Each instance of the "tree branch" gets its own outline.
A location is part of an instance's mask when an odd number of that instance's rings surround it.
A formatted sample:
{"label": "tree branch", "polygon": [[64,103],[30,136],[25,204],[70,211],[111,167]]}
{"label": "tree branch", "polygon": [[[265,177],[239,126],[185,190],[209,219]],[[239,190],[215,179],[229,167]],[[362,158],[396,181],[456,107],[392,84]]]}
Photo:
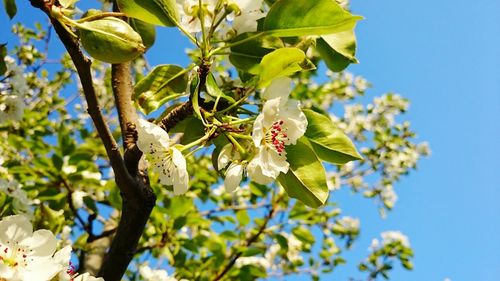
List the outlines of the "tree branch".
{"label": "tree branch", "polygon": [[[100,110],[96,93],[94,88],[91,70],[91,60],[84,56],[78,44],[58,21],[50,17],[50,12],[55,1],[35,0],[30,0],[33,6],[39,8],[49,16],[56,32],[69,54],[77,70],[88,107],[87,111],[91,117],[104,146],[115,176],[115,180],[123,199],[123,206],[122,215],[115,236],[99,273],[107,281],[120,281],[134,255],[139,240],[155,203],[156,198],[149,185],[149,181],[145,172],[141,171],[133,175],[129,173],[116,142]],[[113,88],[120,118],[120,123],[123,134],[127,125],[136,117],[131,104],[131,89],[130,68],[126,66],[114,66]]]}
{"label": "tree branch", "polygon": [[[269,210],[262,224],[259,228],[257,232],[248,238],[245,242],[244,246],[247,247],[251,246],[260,236],[266,229],[269,222],[275,214],[278,206],[278,202],[283,198],[280,196],[270,205]],[[212,281],[216,281],[220,280],[229,272],[236,262],[238,258],[240,258],[243,253],[241,250],[237,252],[232,254],[229,262],[224,268]]]}

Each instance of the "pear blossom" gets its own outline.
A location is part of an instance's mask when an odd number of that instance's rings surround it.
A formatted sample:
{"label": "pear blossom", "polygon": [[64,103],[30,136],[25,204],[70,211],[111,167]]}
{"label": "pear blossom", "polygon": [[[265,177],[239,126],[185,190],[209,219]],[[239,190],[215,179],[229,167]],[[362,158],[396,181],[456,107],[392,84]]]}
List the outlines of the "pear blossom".
{"label": "pear blossom", "polygon": [[233,192],[238,189],[243,176],[243,172],[244,168],[242,164],[237,161],[241,158],[238,151],[234,149],[232,144],[228,144],[223,147],[218,157],[218,169],[221,170],[229,165],[226,171],[226,175],[224,183],[224,187],[227,192]]}
{"label": "pear blossom", "polygon": [[25,107],[25,104],[22,97],[15,95],[8,95],[6,96],[0,97],[0,124],[11,120],[18,121],[22,120],[23,115]]}
{"label": "pear blossom", "polygon": [[257,31],[257,27],[258,25],[257,20],[261,18],[265,17],[266,14],[261,10],[263,0],[232,0],[240,8],[240,13],[234,18],[233,23],[233,29],[239,34],[247,32],[252,32]]}
{"label": "pear blossom", "polygon": [[199,0],[177,0],[177,6],[179,13],[181,26],[186,30],[191,33],[197,33],[202,31],[202,26],[199,17],[200,11],[204,11],[204,24],[205,28],[210,27],[211,23],[214,18],[214,11],[216,7],[218,0],[202,0],[202,6],[200,10]]}
{"label": "pear blossom", "polygon": [[143,265],[139,267],[139,273],[142,278],[142,280],[147,281],[177,281],[177,279],[173,277],[168,276],[168,274],[165,270],[157,269],[152,269],[147,265]]}
{"label": "pear blossom", "polygon": [[174,195],[179,195],[185,193],[188,188],[188,183],[189,179],[186,167],[186,160],[181,152],[175,147],[170,144],[170,140],[168,134],[158,126],[151,123],[143,119],[139,119],[137,128],[138,136],[138,140],[137,144],[139,149],[145,153],[153,171],[159,174],[160,183],[173,186]]}
{"label": "pear blossom", "polygon": [[299,101],[288,99],[290,88],[290,83],[282,83],[285,81],[292,81],[285,79],[276,79],[263,94],[262,98],[267,100],[264,104],[261,114],[258,115],[254,123],[252,136],[257,152],[255,156],[248,165],[248,175],[254,181],[260,184],[269,184],[278,177],[280,173],[287,173],[289,168],[289,164],[286,160],[286,146],[295,144],[299,138],[303,136],[307,127],[307,118],[301,110]]}
{"label": "pear blossom", "polygon": [[4,193],[13,199],[12,203],[15,211],[19,213],[31,213],[29,207],[32,203],[28,197],[26,193],[21,187],[21,186],[17,181],[13,180],[9,181],[2,179],[0,179],[0,192]]}
{"label": "pear blossom", "polygon": [[60,270],[59,266],[52,257],[56,249],[57,242],[55,237],[49,230],[38,230],[34,232],[31,224],[26,216],[22,215],[4,217],[0,222],[0,280],[19,281],[45,281],[50,280],[57,275]]}
{"label": "pear blossom", "polygon": [[97,278],[92,276],[88,273],[84,273],[84,274],[79,275],[75,277],[74,278],[72,281],[103,281],[105,280],[101,277]]}

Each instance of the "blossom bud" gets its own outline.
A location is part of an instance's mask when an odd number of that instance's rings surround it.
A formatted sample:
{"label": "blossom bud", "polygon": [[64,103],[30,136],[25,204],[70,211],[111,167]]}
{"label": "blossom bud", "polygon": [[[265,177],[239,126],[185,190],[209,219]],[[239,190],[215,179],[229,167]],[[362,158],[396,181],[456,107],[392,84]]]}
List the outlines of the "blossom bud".
{"label": "blossom bud", "polygon": [[105,17],[105,18],[84,22],[78,26],[81,43],[84,49],[94,58],[105,62],[117,64],[132,60],[145,51],[145,48],[142,42],[141,36],[128,24],[124,21],[113,17]]}

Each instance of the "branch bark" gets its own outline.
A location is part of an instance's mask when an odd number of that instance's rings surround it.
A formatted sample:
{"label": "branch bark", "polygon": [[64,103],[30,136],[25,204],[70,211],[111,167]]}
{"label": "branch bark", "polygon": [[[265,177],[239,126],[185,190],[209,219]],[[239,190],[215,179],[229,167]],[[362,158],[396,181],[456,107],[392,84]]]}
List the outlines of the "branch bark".
{"label": "branch bark", "polygon": [[[154,205],[156,198],[149,184],[147,174],[135,167],[134,172],[130,174],[131,166],[138,166],[140,157],[132,158],[134,165],[127,166],[116,142],[101,112],[93,83],[90,59],[84,56],[78,44],[58,21],[50,17],[50,12],[54,1],[36,0],[30,0],[32,5],[40,9],[48,15],[58,36],[68,52],[77,70],[88,107],[87,111],[91,117],[104,146],[112,168],[114,172],[116,184],[120,190],[123,201],[121,218],[114,238],[100,270],[98,275],[109,281],[120,281],[134,255],[138,243]],[[132,85],[129,64],[113,66],[113,89],[119,114],[122,133],[125,137],[127,130],[136,118],[131,102]]]}

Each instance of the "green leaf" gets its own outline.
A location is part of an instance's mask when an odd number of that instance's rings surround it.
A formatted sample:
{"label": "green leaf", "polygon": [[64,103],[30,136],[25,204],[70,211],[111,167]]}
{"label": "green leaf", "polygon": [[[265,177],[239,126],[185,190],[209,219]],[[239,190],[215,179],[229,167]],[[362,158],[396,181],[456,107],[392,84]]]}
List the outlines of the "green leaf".
{"label": "green leaf", "polygon": [[[229,56],[230,62],[238,69],[247,72],[255,72],[263,57],[276,49],[283,48],[284,44],[278,37],[266,36],[264,37],[259,37],[234,46],[230,48],[231,52]],[[243,33],[232,40],[231,43],[245,40],[256,33]]]}
{"label": "green leaf", "polygon": [[141,36],[144,46],[148,49],[154,44],[156,37],[156,33],[155,26],[149,23],[139,20],[140,19],[129,18],[128,20],[131,27]]}
{"label": "green leaf", "polygon": [[307,244],[314,244],[315,240],[314,236],[309,229],[304,227],[305,226],[301,226],[294,228],[292,231],[293,235],[295,236],[301,241]]}
{"label": "green leaf", "polygon": [[183,95],[186,89],[188,81],[187,70],[186,70],[179,66],[173,65],[160,65],[156,67],[144,78],[135,86],[133,99],[138,105],[141,110],[146,114],[148,114],[154,111],[167,102]]}
{"label": "green leaf", "polygon": [[326,181],[326,175],[325,170],[320,161],[314,152],[309,142],[305,137],[298,140],[296,145],[289,146],[286,148],[287,156],[287,160],[290,164],[290,168],[287,174],[281,174],[278,178],[279,183],[282,185],[290,197],[296,198],[308,206],[315,208],[322,206],[326,203],[329,193]]}
{"label": "green leaf", "polygon": [[309,66],[308,61],[304,52],[297,48],[280,48],[264,56],[258,68],[252,70],[249,72],[260,76],[258,84],[260,88],[268,86],[271,82],[273,80],[279,77],[289,76],[301,70],[306,70],[304,66]]}
{"label": "green leaf", "polygon": [[135,18],[151,24],[165,26],[175,26],[179,21],[179,15],[176,6],[176,0],[117,0],[118,6],[121,12],[125,13],[129,17]]}
{"label": "green leaf", "polygon": [[213,74],[209,73],[208,77],[207,75],[206,88],[207,94],[211,96],[211,97],[215,99],[219,98],[226,101],[230,104],[234,104],[236,101],[231,97],[227,95],[221,90],[217,84]]}
{"label": "green leaf", "polygon": [[249,224],[250,222],[250,217],[247,211],[245,210],[240,210],[236,212],[236,217],[241,226],[245,226]]}
{"label": "green leaf", "polygon": [[325,62],[329,69],[335,72],[339,72],[345,69],[349,64],[354,63],[359,63],[355,56],[356,48],[356,38],[353,30],[349,30],[335,34],[328,35],[324,35],[319,38],[317,42],[317,49],[321,56]]}
{"label": "green leaf", "polygon": [[320,35],[336,33],[353,29],[357,21],[363,18],[359,16],[352,15],[333,0],[280,0],[273,4],[265,19],[264,28],[265,33],[281,37],[288,37],[312,35]]}
{"label": "green leaf", "polygon": [[8,16],[11,20],[17,13],[17,8],[15,0],[4,0],[4,6]]}
{"label": "green leaf", "polygon": [[7,67],[4,59],[7,54],[7,51],[6,44],[0,44],[0,76],[5,74],[7,70]]}
{"label": "green leaf", "polygon": [[303,111],[308,120],[308,127],[305,135],[311,143],[318,157],[325,161],[336,164],[344,164],[350,161],[359,160],[363,159],[356,149],[356,148],[348,136],[335,126],[329,117],[307,109]]}

